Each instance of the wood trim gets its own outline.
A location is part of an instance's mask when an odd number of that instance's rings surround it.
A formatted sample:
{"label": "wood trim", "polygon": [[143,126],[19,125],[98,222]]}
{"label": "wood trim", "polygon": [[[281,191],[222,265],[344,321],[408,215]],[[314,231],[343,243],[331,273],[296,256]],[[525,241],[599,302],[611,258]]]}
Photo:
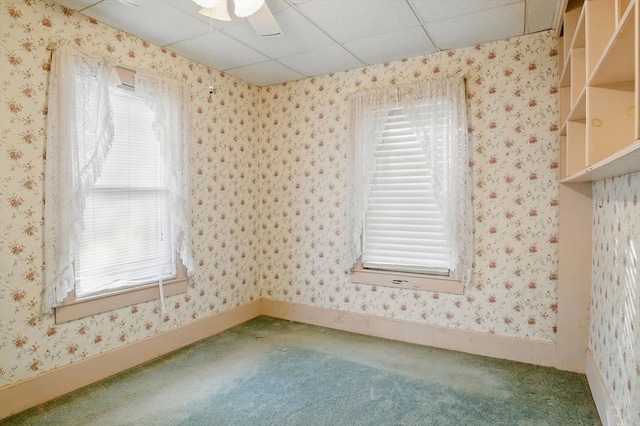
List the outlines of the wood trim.
{"label": "wood trim", "polygon": [[259,316],[261,312],[261,301],[257,300],[250,303],[198,320],[177,328],[163,332],[141,340],[82,360],[0,389],[0,419],[35,406],[153,359],[223,331]]}
{"label": "wood trim", "polygon": [[612,400],[611,396],[605,383],[591,351],[587,349],[586,362],[586,375],[591,392],[593,398],[601,421],[604,426],[617,426],[622,425],[622,421]]}
{"label": "wood trim", "polygon": [[441,276],[413,273],[377,270],[364,268],[359,264],[350,270],[350,279],[352,283],[398,288],[456,294],[464,294],[464,288],[461,281],[447,276]]}
{"label": "wood trim", "polygon": [[585,363],[585,352],[588,347],[590,319],[591,284],[592,240],[591,230],[592,224],[592,184],[588,182],[575,184],[561,184],[559,190],[559,249],[557,304],[557,332],[556,336],[557,356],[557,368],[575,372],[584,373]]}
{"label": "wood trim", "polygon": [[263,315],[372,336],[486,356],[545,366],[556,366],[556,345],[548,342],[535,341],[435,326],[329,309],[262,298],[262,311]]}
{"label": "wood trim", "polygon": [[[121,291],[84,299],[78,299],[72,300],[54,308],[55,314],[55,323],[58,324],[112,310],[136,304],[160,299],[159,283],[154,283],[149,285],[136,288],[126,289]],[[188,278],[186,276],[168,281],[163,284],[163,293],[165,298],[171,296],[186,293],[188,289]]]}

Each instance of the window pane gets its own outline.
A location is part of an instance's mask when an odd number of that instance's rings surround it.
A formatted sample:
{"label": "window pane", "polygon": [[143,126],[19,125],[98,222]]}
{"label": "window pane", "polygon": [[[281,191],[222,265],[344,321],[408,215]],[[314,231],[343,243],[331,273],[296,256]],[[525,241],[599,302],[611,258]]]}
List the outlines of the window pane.
{"label": "window pane", "polygon": [[158,144],[152,130],[153,113],[140,98],[118,89],[112,95],[114,114],[115,139],[96,185],[88,197],[84,216],[85,226],[78,259],[76,263],[76,296],[80,298],[99,293],[148,283],[175,277],[174,252],[172,248],[171,228],[167,205],[167,192],[163,180],[163,171]]}
{"label": "window pane", "polygon": [[432,185],[432,177],[429,169],[427,156],[408,119],[399,109],[391,110],[383,131],[383,138],[376,148],[375,156],[376,166],[369,198],[369,205],[365,219],[363,262],[366,267],[395,270],[425,272],[447,274],[449,267],[449,245],[444,232],[444,221],[436,200]]}

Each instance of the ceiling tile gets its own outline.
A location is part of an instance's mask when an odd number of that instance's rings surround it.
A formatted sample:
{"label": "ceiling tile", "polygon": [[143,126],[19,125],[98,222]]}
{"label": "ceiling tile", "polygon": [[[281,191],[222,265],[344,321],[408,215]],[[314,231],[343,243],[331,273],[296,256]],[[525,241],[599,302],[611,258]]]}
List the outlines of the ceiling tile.
{"label": "ceiling tile", "polygon": [[426,24],[425,26],[434,43],[441,49],[448,49],[460,47],[523,35],[524,29],[524,2],[513,4],[442,21]]}
{"label": "ceiling tile", "polygon": [[129,0],[140,6],[136,7],[128,6],[116,0],[106,0],[82,11],[86,15],[126,32],[137,36],[152,43],[163,46],[193,37],[208,32],[210,27],[197,19],[177,10],[164,1],[150,0]]}
{"label": "ceiling tile", "polygon": [[553,28],[555,23],[556,9],[558,5],[556,0],[526,0],[526,20],[525,29],[527,33],[533,33]]}
{"label": "ceiling tile", "polygon": [[248,23],[224,29],[223,31],[230,36],[246,44],[251,46],[258,51],[272,58],[277,58],[294,55],[307,50],[312,50],[332,44],[332,40],[319,30],[292,7],[282,12],[274,15],[282,30],[282,35],[273,37],[260,37]]}
{"label": "ceiling tile", "polygon": [[301,74],[308,76],[316,76],[334,73],[364,66],[364,64],[357,59],[341,46],[337,45],[327,47],[323,48],[284,58],[279,59],[280,62]]}
{"label": "ceiling tile", "polygon": [[246,18],[236,18],[231,21],[220,21],[200,14],[199,12],[202,8],[194,2],[189,0],[162,0],[164,1],[173,7],[187,14],[201,22],[209,28],[219,29],[228,27],[233,25],[237,25],[243,22],[246,22]]}
{"label": "ceiling tile", "polygon": [[276,84],[298,80],[304,78],[305,76],[294,71],[281,64],[274,61],[269,61],[225,71],[226,73],[245,81],[261,87]]}
{"label": "ceiling tile", "polygon": [[268,59],[267,57],[217,31],[213,31],[191,39],[167,46],[169,49],[183,56],[221,71],[264,61]]}
{"label": "ceiling tile", "polygon": [[497,7],[509,5],[521,2],[525,0],[432,0],[413,0],[416,10],[424,21],[427,23],[440,21],[471,14],[479,12]]}
{"label": "ceiling tile", "polygon": [[418,21],[408,4],[402,0],[343,0],[339,1],[333,0],[314,0],[296,6],[305,16],[333,38],[341,43],[374,35],[417,25]]}
{"label": "ceiling tile", "polygon": [[425,55],[433,52],[437,50],[425,33],[421,26],[411,28],[370,37],[345,43],[345,47],[357,57],[368,64],[376,64],[399,59]]}
{"label": "ceiling tile", "polygon": [[[199,13],[201,7],[193,1],[183,0],[163,0],[172,6],[196,18],[201,21],[209,27],[212,26],[216,29],[229,28],[227,27],[241,25],[247,23],[247,18],[239,18],[233,15],[233,4],[230,0],[228,3],[230,7],[229,12],[232,19],[231,21],[223,21],[212,19]],[[266,0],[266,3],[272,13],[283,11],[290,7],[284,0]],[[82,0],[72,0],[75,1],[84,1]]]}
{"label": "ceiling tile", "polygon": [[103,0],[57,0],[57,4],[58,3],[64,6],[73,10],[79,11],[94,4],[98,3]]}

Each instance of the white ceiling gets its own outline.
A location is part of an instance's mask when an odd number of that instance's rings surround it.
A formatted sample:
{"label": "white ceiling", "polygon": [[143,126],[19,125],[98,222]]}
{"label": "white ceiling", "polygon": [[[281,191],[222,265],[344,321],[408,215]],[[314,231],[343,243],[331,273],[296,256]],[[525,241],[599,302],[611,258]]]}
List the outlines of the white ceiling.
{"label": "white ceiling", "polygon": [[[230,22],[216,21],[199,14],[200,7],[189,0],[55,0],[59,3],[121,30],[134,35],[186,57],[259,86],[265,86],[411,57],[425,55],[436,51],[467,46],[546,30],[554,27],[562,0],[266,0],[282,30],[282,36],[259,38],[245,18],[235,18]],[[127,6],[126,2],[137,4],[137,7]]]}

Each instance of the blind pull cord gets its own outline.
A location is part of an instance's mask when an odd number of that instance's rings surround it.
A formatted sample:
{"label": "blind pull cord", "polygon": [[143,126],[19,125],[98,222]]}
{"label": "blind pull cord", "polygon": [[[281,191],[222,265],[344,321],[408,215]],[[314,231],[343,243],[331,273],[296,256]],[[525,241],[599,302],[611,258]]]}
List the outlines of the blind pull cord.
{"label": "blind pull cord", "polygon": [[159,282],[159,291],[160,297],[161,311],[163,319],[164,319],[166,311],[165,306],[165,301],[163,287],[163,281],[164,281],[162,277],[160,277]]}

